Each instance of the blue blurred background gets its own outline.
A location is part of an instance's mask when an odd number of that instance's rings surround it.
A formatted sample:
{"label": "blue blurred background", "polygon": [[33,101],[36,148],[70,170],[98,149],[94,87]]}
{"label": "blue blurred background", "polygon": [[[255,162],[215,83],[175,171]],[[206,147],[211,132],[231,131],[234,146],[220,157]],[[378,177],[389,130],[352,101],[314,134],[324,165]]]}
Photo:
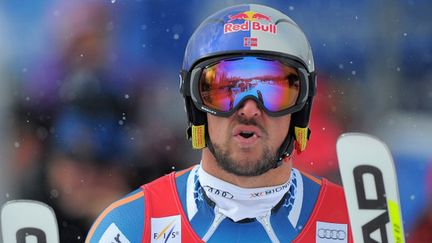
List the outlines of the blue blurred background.
{"label": "blue blurred background", "polygon": [[58,216],[62,242],[82,242],[91,223],[101,210],[111,202],[144,183],[170,171],[182,169],[199,162],[200,153],[192,150],[185,138],[186,118],[181,97],[178,91],[178,75],[188,38],[203,19],[219,9],[239,3],[261,3],[278,9],[294,19],[302,28],[311,42],[319,77],[319,90],[312,116],[312,139],[306,152],[296,157],[295,166],[340,183],[335,150],[336,139],[341,133],[359,131],[373,134],[386,142],[393,153],[398,174],[402,208],[408,242],[432,242],[430,229],[432,224],[432,151],[432,3],[428,0],[384,0],[380,1],[328,0],[245,1],[223,0],[218,1],[142,0],[89,0],[83,1],[53,0],[29,1],[0,1],[0,138],[0,204],[11,199],[28,198],[43,201],[54,207]]}

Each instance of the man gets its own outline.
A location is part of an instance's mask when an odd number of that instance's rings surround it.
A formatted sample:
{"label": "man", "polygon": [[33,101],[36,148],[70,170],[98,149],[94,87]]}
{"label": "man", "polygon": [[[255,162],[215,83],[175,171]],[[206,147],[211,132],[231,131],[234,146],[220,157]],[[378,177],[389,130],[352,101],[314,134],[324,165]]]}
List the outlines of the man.
{"label": "man", "polygon": [[144,186],[108,207],[97,219],[88,235],[87,242],[352,242],[346,205],[342,189],[324,179],[320,180],[292,168],[292,155],[294,148],[299,152],[305,149],[309,133],[308,125],[311,106],[316,87],[316,78],[311,48],[304,34],[292,20],[278,11],[264,6],[251,4],[236,6],[224,9],[207,18],[193,34],[187,45],[181,76],[181,92],[184,98],[189,121],[188,135],[195,149],[202,149],[202,159],[200,164],[187,170],[165,176]]}

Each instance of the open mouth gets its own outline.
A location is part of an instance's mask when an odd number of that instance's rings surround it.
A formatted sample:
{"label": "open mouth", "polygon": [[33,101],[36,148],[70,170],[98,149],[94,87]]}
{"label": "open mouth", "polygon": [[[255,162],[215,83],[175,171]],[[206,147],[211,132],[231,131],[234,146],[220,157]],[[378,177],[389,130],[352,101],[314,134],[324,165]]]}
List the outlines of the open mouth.
{"label": "open mouth", "polygon": [[261,140],[263,132],[259,127],[251,125],[245,125],[241,124],[234,127],[233,132],[233,137],[237,144],[240,148],[250,148],[256,144]]}
{"label": "open mouth", "polygon": [[244,139],[257,138],[261,137],[261,131],[258,127],[254,126],[244,125],[238,125],[240,126],[236,126],[233,130],[233,135]]}
{"label": "open mouth", "polygon": [[253,136],[254,136],[254,134],[256,133],[252,132],[243,131],[238,134],[244,138],[249,138]]}

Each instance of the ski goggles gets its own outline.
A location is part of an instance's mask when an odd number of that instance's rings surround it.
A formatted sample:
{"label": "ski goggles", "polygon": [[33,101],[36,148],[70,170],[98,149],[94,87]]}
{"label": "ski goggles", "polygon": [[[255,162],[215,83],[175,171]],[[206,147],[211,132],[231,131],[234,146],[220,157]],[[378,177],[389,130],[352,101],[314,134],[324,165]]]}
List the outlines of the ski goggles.
{"label": "ski goggles", "polygon": [[279,116],[299,111],[304,105],[307,99],[309,85],[308,80],[309,74],[305,68],[299,63],[291,59],[256,55],[258,56],[237,56],[207,61],[199,64],[191,71],[191,96],[195,105],[199,110],[219,116],[230,116],[237,110],[246,99],[251,99],[255,100],[261,109],[271,116]]}

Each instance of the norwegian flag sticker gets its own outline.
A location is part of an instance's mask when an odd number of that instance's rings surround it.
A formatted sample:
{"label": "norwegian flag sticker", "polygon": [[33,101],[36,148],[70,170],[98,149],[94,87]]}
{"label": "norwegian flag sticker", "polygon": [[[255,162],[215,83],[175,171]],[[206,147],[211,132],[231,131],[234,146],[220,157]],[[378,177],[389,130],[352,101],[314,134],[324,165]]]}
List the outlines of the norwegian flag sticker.
{"label": "norwegian flag sticker", "polygon": [[253,37],[244,37],[244,40],[243,45],[246,47],[257,47],[258,43],[258,39]]}

